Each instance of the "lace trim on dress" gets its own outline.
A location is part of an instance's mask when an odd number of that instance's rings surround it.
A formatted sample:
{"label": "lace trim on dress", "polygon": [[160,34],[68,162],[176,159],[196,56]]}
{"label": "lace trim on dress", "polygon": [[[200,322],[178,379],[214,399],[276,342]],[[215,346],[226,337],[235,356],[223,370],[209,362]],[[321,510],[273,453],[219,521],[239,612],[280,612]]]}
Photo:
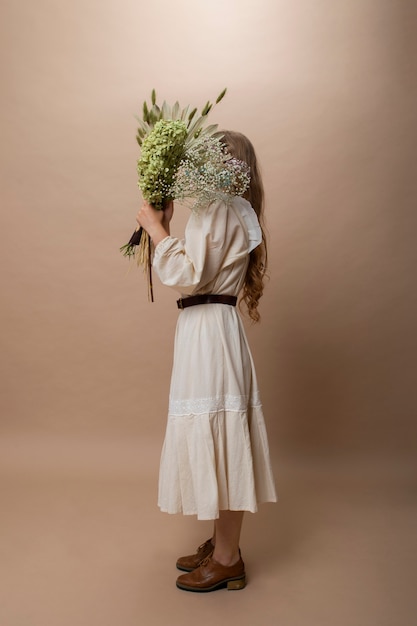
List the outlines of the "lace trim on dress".
{"label": "lace trim on dress", "polygon": [[260,394],[257,390],[250,397],[245,395],[239,396],[228,395],[204,398],[196,398],[176,400],[170,398],[169,405],[169,414],[175,416],[194,415],[219,412],[224,411],[241,412],[247,410],[249,405],[252,408],[261,406]]}

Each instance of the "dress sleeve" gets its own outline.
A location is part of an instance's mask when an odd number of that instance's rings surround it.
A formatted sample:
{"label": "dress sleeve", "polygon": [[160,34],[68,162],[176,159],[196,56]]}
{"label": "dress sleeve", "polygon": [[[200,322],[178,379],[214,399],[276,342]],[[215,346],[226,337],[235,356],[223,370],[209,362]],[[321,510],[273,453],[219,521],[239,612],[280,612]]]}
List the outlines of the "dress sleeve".
{"label": "dress sleeve", "polygon": [[156,246],[153,261],[153,266],[163,284],[171,287],[184,294],[189,294],[211,282],[220,271],[248,252],[247,240],[240,244],[242,237],[240,232],[241,226],[238,221],[228,219],[229,208],[225,202],[215,201],[208,207],[196,214],[192,213],[187,225],[184,240],[169,236],[165,238]]}

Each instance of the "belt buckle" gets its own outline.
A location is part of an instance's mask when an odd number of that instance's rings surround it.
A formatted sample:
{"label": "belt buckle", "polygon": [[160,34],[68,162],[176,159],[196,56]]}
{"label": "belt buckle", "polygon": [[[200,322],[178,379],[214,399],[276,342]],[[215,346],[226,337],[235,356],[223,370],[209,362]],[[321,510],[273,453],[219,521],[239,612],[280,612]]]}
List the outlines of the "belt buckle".
{"label": "belt buckle", "polygon": [[181,298],[180,297],[177,301],[177,303],[178,309],[183,310],[184,308],[183,303],[183,299]]}

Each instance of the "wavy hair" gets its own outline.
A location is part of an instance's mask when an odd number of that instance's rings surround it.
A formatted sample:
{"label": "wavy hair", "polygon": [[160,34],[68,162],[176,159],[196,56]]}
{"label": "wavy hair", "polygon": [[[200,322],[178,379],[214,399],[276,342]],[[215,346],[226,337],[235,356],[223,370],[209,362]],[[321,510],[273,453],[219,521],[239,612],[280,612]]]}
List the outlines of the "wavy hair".
{"label": "wavy hair", "polygon": [[221,131],[221,140],[226,146],[228,150],[234,157],[247,163],[250,167],[251,180],[249,188],[242,197],[248,200],[257,214],[262,234],[262,243],[250,252],[249,262],[245,277],[240,305],[244,301],[247,307],[249,316],[253,322],[258,322],[260,318],[258,303],[263,294],[267,265],[267,248],[264,227],[264,190],[254,147],[248,138],[241,133],[233,131]]}

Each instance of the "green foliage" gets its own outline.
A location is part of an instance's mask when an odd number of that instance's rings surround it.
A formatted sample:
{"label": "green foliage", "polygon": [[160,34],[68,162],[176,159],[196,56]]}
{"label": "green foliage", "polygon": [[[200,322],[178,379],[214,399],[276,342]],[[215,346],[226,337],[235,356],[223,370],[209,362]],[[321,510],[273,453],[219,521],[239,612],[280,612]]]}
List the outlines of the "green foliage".
{"label": "green foliage", "polygon": [[156,208],[162,209],[165,200],[169,198],[170,191],[179,165],[184,155],[187,132],[186,124],[179,120],[159,120],[147,137],[143,140],[141,157],[136,165],[139,178],[138,184],[145,199]]}
{"label": "green foliage", "polygon": [[[190,146],[198,138],[205,136],[211,136],[217,132],[217,125],[212,125],[208,127],[204,128],[205,120],[214,106],[209,100],[203,108],[200,115],[196,117],[197,112],[197,108],[193,108],[190,114],[188,112],[190,107],[181,108],[178,100],[172,107],[164,101],[162,105],[158,106],[156,92],[154,88],[151,93],[151,103],[149,106],[145,100],[142,108],[143,114],[142,119],[135,116],[139,123],[139,127],[136,136],[137,142],[141,146],[145,137],[147,137],[154,127],[157,122],[161,120],[169,120],[173,121],[180,120],[186,122],[187,132],[187,146]],[[218,104],[225,96],[227,89],[225,88],[216,99],[215,104]]]}

